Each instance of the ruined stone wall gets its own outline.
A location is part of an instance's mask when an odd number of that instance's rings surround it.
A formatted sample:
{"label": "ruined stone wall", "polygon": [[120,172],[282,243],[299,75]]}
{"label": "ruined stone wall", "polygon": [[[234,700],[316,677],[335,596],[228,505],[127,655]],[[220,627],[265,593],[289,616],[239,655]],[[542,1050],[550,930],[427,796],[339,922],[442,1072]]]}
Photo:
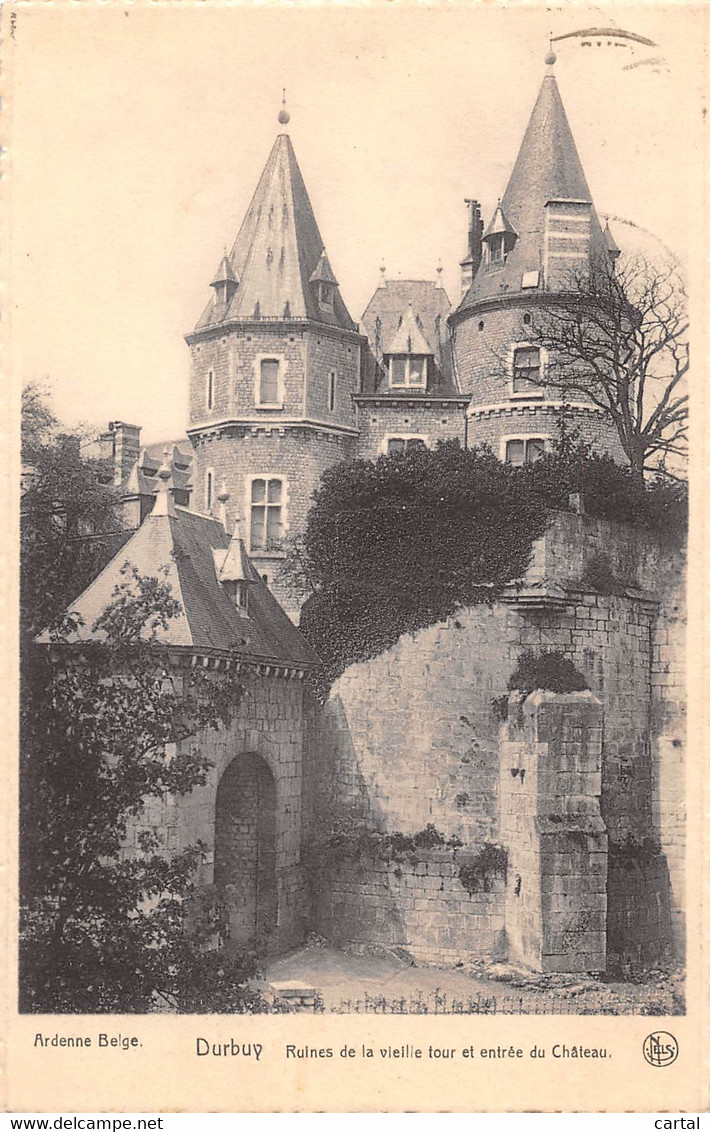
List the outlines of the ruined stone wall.
{"label": "ruined stone wall", "polygon": [[[536,546],[526,578],[495,604],[463,610],[446,621],[404,637],[383,655],[349,668],[335,683],[311,739],[319,767],[311,809],[311,836],[322,830],[324,817],[333,824],[358,822],[376,830],[414,834],[431,823],[447,837],[457,836],[468,846],[501,840],[499,785],[498,719],[492,702],[506,695],[508,679],[522,650],[559,649],[573,660],[604,709],[600,811],[612,843],[631,856],[644,845],[658,844],[670,871],[663,874],[663,864],[642,870],[645,888],[636,905],[663,907],[670,897],[682,922],[683,811],[678,799],[683,787],[664,767],[667,748],[674,752],[673,771],[682,757],[684,738],[682,706],[682,560],[649,533],[577,515],[559,514]],[[655,940],[648,948],[650,928],[638,921],[638,942],[643,955],[663,946],[669,932],[656,923]],[[611,577],[612,592],[600,592],[598,578]],[[618,854],[610,854],[611,872],[616,873]],[[615,892],[623,888],[623,878],[614,877]],[[627,917],[626,937],[636,928]]]}
{"label": "ruined stone wall", "polygon": [[503,952],[505,885],[503,877],[491,876],[475,890],[467,891],[459,874],[472,854],[444,849],[426,851],[398,860],[388,860],[373,856],[322,863],[315,892],[314,915],[320,932],[335,943],[362,943],[406,950],[417,962],[447,965],[473,957],[486,958]]}
{"label": "ruined stone wall", "polygon": [[603,716],[601,705],[590,692],[562,694],[537,690],[525,699],[518,692],[510,696],[507,721],[502,728],[500,750],[500,807],[501,839],[509,853],[504,922],[510,957],[542,972],[603,972],[606,968],[607,888],[607,832],[600,814],[602,730]]}

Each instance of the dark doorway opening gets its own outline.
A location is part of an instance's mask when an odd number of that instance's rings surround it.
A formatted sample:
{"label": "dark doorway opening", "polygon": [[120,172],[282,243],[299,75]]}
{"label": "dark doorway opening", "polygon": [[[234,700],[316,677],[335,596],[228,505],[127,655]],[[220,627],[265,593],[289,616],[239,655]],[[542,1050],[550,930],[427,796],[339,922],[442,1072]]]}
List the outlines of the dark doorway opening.
{"label": "dark doorway opening", "polygon": [[225,911],[227,944],[235,947],[254,949],[260,952],[268,951],[274,942],[277,925],[276,842],[276,790],[272,774],[262,758],[252,753],[236,757],[222,775],[217,791],[215,838],[215,884]]}

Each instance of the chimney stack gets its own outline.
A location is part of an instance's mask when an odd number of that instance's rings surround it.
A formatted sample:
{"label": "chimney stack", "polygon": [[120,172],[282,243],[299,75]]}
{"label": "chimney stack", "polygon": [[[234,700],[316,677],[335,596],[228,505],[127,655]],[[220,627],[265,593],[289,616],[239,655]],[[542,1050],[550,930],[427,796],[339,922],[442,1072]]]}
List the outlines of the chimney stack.
{"label": "chimney stack", "polygon": [[112,441],[113,470],[114,474],[113,481],[116,486],[121,486],[128,477],[140,453],[140,427],[132,425],[119,421],[109,422],[108,433],[100,437],[103,443],[110,434]]}
{"label": "chimney stack", "polygon": [[461,293],[463,298],[471,285],[482,259],[482,246],[483,226],[480,203],[473,199],[465,199],[468,211],[468,222],[467,253],[461,264]]}

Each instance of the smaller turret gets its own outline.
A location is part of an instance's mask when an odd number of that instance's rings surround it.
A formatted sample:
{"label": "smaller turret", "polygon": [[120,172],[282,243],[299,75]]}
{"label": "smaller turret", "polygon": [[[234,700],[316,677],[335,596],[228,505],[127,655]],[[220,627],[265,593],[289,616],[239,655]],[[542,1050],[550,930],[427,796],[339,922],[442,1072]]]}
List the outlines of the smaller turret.
{"label": "smaller turret", "polygon": [[225,251],[225,253],[210,285],[215,290],[215,301],[219,303],[229,303],[233,297],[237,290],[239,283],[238,277],[234,271]]}

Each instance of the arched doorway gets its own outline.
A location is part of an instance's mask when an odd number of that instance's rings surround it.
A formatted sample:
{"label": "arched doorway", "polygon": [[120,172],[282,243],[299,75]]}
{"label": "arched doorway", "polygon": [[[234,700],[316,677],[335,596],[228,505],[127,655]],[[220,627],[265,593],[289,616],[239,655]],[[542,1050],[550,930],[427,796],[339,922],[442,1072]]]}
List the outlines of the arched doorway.
{"label": "arched doorway", "polygon": [[231,946],[268,950],[277,926],[276,842],[276,790],[272,774],[263,759],[256,754],[251,753],[235,757],[222,776],[217,790],[216,805],[214,879],[225,908],[228,927],[228,942]]}

